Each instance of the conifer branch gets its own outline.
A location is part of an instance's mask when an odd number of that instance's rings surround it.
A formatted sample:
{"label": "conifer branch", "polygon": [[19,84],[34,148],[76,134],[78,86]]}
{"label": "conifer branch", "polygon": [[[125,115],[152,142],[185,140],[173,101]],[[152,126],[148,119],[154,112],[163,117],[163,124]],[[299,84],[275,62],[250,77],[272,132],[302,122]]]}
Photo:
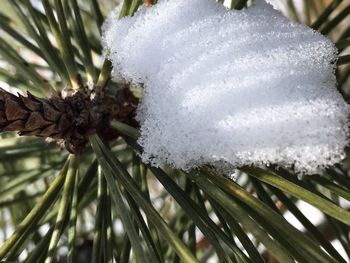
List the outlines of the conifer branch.
{"label": "conifer branch", "polygon": [[115,97],[106,96],[102,90],[96,88],[92,91],[82,88],[66,97],[57,96],[47,99],[42,99],[35,96],[28,92],[25,97],[20,94],[16,96],[0,88],[0,131],[17,131],[19,135],[30,135],[47,138],[51,138],[62,144],[71,152],[76,154],[79,153],[87,141],[87,137],[92,134],[97,132],[107,140],[120,135],[115,129],[106,129],[109,125],[110,120],[114,119],[137,125],[133,118],[135,109],[137,105],[138,101],[133,95],[128,88],[121,89]]}

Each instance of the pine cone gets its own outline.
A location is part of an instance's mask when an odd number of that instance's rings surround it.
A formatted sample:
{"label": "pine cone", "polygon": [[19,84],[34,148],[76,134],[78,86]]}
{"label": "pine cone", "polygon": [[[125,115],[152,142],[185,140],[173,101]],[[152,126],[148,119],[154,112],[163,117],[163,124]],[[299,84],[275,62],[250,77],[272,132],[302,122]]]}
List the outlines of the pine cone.
{"label": "pine cone", "polygon": [[41,99],[36,97],[27,91],[27,96],[20,95],[16,96],[0,88],[0,131],[18,131],[18,135],[31,135],[48,138],[53,138],[59,142],[63,142],[67,149],[73,153],[78,154],[86,143],[89,135],[96,132],[101,133],[103,138],[108,139],[114,138],[120,134],[116,131],[111,129],[106,129],[110,120],[114,118],[129,123],[133,122],[132,120],[137,103],[137,99],[131,95],[130,89],[123,89],[118,93],[116,97],[109,97],[105,98],[104,94],[98,89],[88,94],[82,89],[78,90],[71,96],[66,98],[56,97],[48,99]]}

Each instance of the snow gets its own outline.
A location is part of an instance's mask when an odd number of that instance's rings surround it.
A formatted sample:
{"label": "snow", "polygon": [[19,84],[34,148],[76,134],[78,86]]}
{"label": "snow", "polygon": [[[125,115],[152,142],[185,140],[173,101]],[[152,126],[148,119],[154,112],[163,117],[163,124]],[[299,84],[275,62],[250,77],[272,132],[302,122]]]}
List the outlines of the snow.
{"label": "snow", "polygon": [[229,10],[212,0],[161,0],[151,8],[142,7],[134,16],[113,22],[109,21],[105,27],[104,43],[114,67],[113,77],[144,86],[144,97],[138,109],[138,118],[141,124],[141,135],[139,142],[143,147],[143,160],[157,166],[167,163],[177,168],[188,169],[205,164],[225,163],[234,167],[249,165],[259,166],[273,164],[292,168],[299,173],[313,173],[344,158],[344,147],[347,143],[349,107],[336,89],[336,80],[334,72],[337,51],[331,41],[307,27],[290,21],[268,4],[260,0],[247,9],[241,11]]}

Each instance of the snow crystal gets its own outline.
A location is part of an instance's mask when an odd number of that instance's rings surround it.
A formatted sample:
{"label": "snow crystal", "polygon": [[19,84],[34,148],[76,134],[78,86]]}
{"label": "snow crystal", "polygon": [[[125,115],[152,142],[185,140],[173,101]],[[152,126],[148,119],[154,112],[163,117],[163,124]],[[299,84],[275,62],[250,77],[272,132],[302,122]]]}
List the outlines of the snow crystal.
{"label": "snow crystal", "polygon": [[335,88],[334,64],[337,51],[330,41],[318,33],[302,25],[292,22],[261,0],[247,9],[241,11],[229,10],[212,0],[161,0],[151,8],[142,7],[134,16],[111,23],[105,28],[105,48],[109,50],[114,69],[114,76],[136,84],[143,83],[144,97],[138,109],[138,117],[141,124],[141,136],[138,142],[144,147],[143,160],[155,165],[170,164],[178,168],[187,169],[204,164],[224,162],[233,166],[277,164],[286,167],[294,167],[296,172],[313,173],[324,167],[340,161],[344,156],[344,148],[348,141],[347,117],[350,111],[348,106]]}

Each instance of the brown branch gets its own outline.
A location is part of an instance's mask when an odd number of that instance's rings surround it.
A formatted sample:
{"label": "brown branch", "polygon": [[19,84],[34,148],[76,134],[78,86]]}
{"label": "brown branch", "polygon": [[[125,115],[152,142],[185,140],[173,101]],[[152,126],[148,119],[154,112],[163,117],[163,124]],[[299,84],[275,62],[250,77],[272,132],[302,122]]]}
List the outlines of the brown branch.
{"label": "brown branch", "polygon": [[108,140],[115,138],[120,134],[115,130],[109,128],[109,123],[111,119],[116,119],[128,123],[132,122],[134,114],[138,101],[130,91],[128,87],[121,89],[115,97],[105,96],[101,89],[96,88],[92,91],[82,87],[66,98],[59,97],[59,96],[48,99],[43,99],[36,97],[28,92],[26,96],[20,95],[16,96],[0,88],[0,131],[17,131],[19,135],[30,135],[47,138],[51,138],[64,145],[72,153],[79,154],[86,143],[89,135],[96,133],[100,134],[103,139]]}

